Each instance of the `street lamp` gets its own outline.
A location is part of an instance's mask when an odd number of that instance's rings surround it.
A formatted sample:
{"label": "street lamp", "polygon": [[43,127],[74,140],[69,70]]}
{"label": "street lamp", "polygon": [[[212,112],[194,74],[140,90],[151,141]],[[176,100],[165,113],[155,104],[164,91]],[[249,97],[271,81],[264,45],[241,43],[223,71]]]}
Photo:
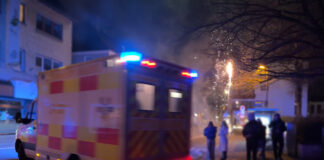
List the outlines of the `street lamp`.
{"label": "street lamp", "polygon": [[264,65],[259,65],[258,69],[263,70],[267,69],[266,68],[266,66]]}
{"label": "street lamp", "polygon": [[266,76],[266,96],[265,99],[266,97],[265,103],[265,107],[268,107],[268,94],[269,90],[268,81],[268,70],[266,66],[262,64],[258,66],[258,69],[262,72],[258,72]]}

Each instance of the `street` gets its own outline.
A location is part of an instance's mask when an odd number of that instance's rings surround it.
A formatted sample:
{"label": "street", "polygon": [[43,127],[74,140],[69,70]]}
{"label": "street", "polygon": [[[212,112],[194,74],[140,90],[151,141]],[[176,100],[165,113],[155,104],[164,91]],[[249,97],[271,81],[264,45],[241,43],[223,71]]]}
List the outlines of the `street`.
{"label": "street", "polygon": [[[245,147],[245,142],[244,137],[237,133],[235,134],[230,134],[228,138],[229,142],[229,150],[227,154],[228,158],[226,159],[231,160],[241,160],[246,158]],[[192,144],[191,151],[191,156],[192,156],[194,160],[205,160],[206,158],[207,153],[206,146],[206,141],[204,137],[200,137],[202,138],[197,138],[192,140],[191,143]],[[274,160],[273,155],[271,143],[270,141],[267,142],[266,153],[266,159],[269,160]],[[221,153],[218,148],[219,142],[219,140],[217,136],[216,143],[216,159],[220,159],[221,157]],[[286,160],[293,160],[293,158],[291,158],[284,154],[283,159]]]}
{"label": "street", "polygon": [[0,160],[12,160],[17,159],[17,153],[15,152],[14,145],[15,139],[15,135],[0,135]]}
{"label": "street", "polygon": [[[242,136],[238,134],[231,134],[229,137],[229,145],[228,160],[238,160],[245,159],[245,142]],[[0,138],[0,160],[13,160],[17,159],[17,154],[14,149],[14,140],[15,136],[13,135],[1,135]],[[205,160],[207,154],[205,145],[206,141],[204,137],[199,137],[201,138],[196,138],[191,141],[192,146],[190,151],[192,156],[194,160]],[[274,160],[273,155],[271,149],[271,144],[268,140],[267,145],[267,149],[266,154],[267,160]],[[220,151],[218,149],[219,141],[217,138],[216,143],[217,144],[216,151],[216,159],[220,159],[221,155]],[[294,159],[289,157],[285,155],[283,157],[284,160],[292,160]]]}

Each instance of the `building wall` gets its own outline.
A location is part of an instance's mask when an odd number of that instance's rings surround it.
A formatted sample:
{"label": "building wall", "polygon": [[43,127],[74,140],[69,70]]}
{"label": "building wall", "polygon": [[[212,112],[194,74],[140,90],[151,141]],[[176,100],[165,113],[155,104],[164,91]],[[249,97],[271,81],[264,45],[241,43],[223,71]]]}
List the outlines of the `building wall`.
{"label": "building wall", "polygon": [[7,4],[5,0],[0,0],[0,36],[1,34],[0,39],[0,68],[3,64],[4,66],[5,60],[5,46],[6,36],[1,36],[6,34],[6,6]]}
{"label": "building wall", "polygon": [[[1,21],[0,31],[2,36],[0,38],[0,80],[9,81],[12,79],[16,78],[20,79],[24,79],[24,76],[21,75],[21,73],[15,71],[16,66],[19,64],[20,41],[20,25],[18,20],[19,12],[19,8],[20,0],[1,0],[1,14],[0,23]],[[26,79],[30,80],[27,76]]]}
{"label": "building wall", "polygon": [[[62,65],[67,65],[71,64],[72,52],[72,21],[61,14],[60,14],[37,0],[1,0],[0,27],[0,33],[2,33],[0,37],[0,80],[11,82],[15,88],[15,92],[21,92],[27,89],[32,92],[24,95],[34,95],[25,97],[27,98],[36,97],[37,95],[36,81],[38,72],[44,71],[44,68],[35,66],[36,56],[42,57],[62,63]],[[36,28],[36,20],[37,14],[44,16],[54,22],[62,25],[63,29],[62,40],[50,34]],[[20,14],[20,4],[24,4],[25,8],[24,14],[25,20],[24,22],[19,22]],[[18,20],[16,24],[13,24],[13,20]],[[33,92],[29,90],[32,88]],[[20,96],[19,96],[19,98],[25,98]],[[21,95],[23,94],[17,93],[17,94]]]}
{"label": "building wall", "polygon": [[[25,50],[26,56],[26,73],[36,75],[42,69],[35,65],[36,56],[40,56],[47,57],[53,60],[63,62],[63,65],[67,65],[71,64],[72,52],[72,21],[48,7],[41,3],[36,0],[22,0],[22,2],[26,7],[26,18],[25,23],[21,23],[21,37],[20,41],[22,50]],[[36,28],[36,22],[37,14],[45,17],[56,23],[63,25],[63,33],[62,40],[51,35],[50,34]]]}
{"label": "building wall", "polygon": [[115,51],[109,50],[96,50],[94,51],[87,51],[73,52],[72,55],[72,62],[73,64],[78,63],[79,63],[91,60],[98,58],[100,58],[109,56],[117,54],[117,53],[113,52]]}
{"label": "building wall", "polygon": [[[294,117],[295,115],[295,85],[291,82],[287,80],[276,80],[274,81],[269,83],[268,98],[268,107],[271,108],[278,108],[279,110],[278,112],[283,116]],[[307,100],[308,102],[307,95],[308,97],[307,92],[308,88],[306,84],[302,86],[302,116],[306,116],[307,114]],[[255,98],[256,101],[266,101],[266,90],[261,90],[261,86],[258,86],[255,90],[256,97]]]}
{"label": "building wall", "polygon": [[[15,124],[13,118],[16,112],[22,112],[23,116],[27,112],[27,108],[33,99],[37,98],[37,73],[44,70],[44,68],[36,66],[36,56],[42,57],[59,62],[63,62],[59,65],[68,65],[71,63],[72,53],[72,21],[61,14],[41,3],[37,0],[0,0],[0,86],[1,90],[0,94],[0,128],[9,128],[9,130],[0,130],[0,134],[5,133],[12,133],[16,129],[12,127],[6,127],[10,124]],[[39,14],[54,23],[62,25],[62,37],[60,38],[42,30],[37,28],[37,15]],[[25,18],[24,22],[20,22],[20,13],[23,13]],[[20,12],[20,6],[22,3],[25,7],[25,12]],[[8,124],[1,120],[9,120]],[[53,27],[51,31],[54,31]]]}

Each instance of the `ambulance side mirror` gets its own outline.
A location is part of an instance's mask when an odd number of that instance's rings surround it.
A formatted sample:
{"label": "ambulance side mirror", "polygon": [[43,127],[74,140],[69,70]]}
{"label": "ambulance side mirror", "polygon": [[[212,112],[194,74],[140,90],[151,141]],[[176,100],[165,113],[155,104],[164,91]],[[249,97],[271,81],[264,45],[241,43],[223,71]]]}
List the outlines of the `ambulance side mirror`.
{"label": "ambulance side mirror", "polygon": [[22,112],[17,112],[15,116],[16,123],[21,123],[22,122],[21,113]]}

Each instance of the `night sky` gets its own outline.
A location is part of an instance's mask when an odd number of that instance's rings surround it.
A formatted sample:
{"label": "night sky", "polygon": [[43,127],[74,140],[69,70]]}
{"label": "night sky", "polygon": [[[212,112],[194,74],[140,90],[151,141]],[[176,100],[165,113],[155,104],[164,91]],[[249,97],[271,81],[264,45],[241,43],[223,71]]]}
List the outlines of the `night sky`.
{"label": "night sky", "polygon": [[128,50],[135,50],[152,55],[159,54],[157,48],[161,45],[170,48],[177,42],[177,38],[181,35],[186,28],[186,22],[190,16],[188,12],[189,1],[172,1],[168,0],[164,1],[138,0],[96,0],[92,1],[84,0],[41,0],[71,18],[74,23],[74,35],[73,50],[76,51],[82,50],[113,49],[117,51]]}

